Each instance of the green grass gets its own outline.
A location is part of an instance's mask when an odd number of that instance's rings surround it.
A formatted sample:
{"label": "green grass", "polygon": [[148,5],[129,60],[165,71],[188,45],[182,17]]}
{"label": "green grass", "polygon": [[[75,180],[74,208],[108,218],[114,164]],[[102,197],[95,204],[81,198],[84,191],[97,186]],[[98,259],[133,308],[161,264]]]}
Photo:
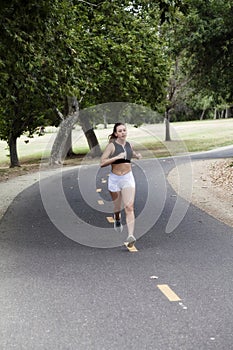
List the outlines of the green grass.
{"label": "green grass", "polygon": [[[171,123],[171,128],[170,130],[172,142],[164,142],[165,132],[165,128],[164,124],[143,125],[137,129],[128,124],[128,140],[134,144],[134,148],[142,153],[143,157],[165,157],[171,155],[176,155],[190,152],[205,151],[224,146],[233,144],[233,119],[226,119],[222,120],[216,120],[196,121]],[[18,153],[21,164],[39,164],[42,157],[49,157],[49,155],[53,141],[56,135],[53,128],[49,128],[45,135],[40,137],[36,134],[33,138],[29,139],[24,135],[18,141]],[[87,140],[79,126],[73,132],[73,151],[81,156],[89,152]],[[95,131],[96,135],[99,141],[101,148],[104,149],[108,141],[108,135],[111,134],[113,125],[109,125],[107,130],[100,126]],[[0,167],[7,167],[9,164],[9,153],[6,142],[0,140]]]}

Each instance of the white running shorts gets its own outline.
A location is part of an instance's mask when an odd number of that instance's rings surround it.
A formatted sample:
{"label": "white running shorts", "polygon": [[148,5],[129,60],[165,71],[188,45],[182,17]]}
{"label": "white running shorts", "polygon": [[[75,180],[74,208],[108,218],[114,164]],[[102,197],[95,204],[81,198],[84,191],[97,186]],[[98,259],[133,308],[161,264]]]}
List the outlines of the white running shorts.
{"label": "white running shorts", "polygon": [[109,176],[108,183],[108,190],[111,192],[118,192],[125,188],[135,188],[135,180],[132,171],[131,171],[124,175],[117,175],[111,172]]}

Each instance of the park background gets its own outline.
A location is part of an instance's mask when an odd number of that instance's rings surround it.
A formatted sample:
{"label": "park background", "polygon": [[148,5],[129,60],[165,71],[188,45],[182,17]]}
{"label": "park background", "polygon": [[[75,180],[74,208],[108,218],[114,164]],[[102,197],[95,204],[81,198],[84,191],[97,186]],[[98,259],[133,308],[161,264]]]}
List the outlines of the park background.
{"label": "park background", "polygon": [[[119,120],[127,123],[130,137],[148,150],[150,155],[158,157],[181,153],[180,141],[184,142],[182,147],[191,152],[206,150],[230,144],[233,97],[232,71],[233,26],[232,22],[233,6],[230,0],[194,1],[190,0],[126,1],[87,1],[75,0],[27,2],[13,0],[1,2],[0,21],[1,31],[0,54],[0,143],[1,150],[0,161],[5,173],[5,166],[12,168],[40,162],[44,149],[49,165],[56,165],[80,159],[85,154],[94,159],[99,157],[113,123]],[[52,134],[53,143],[48,150],[48,141]],[[178,141],[171,128],[179,133]]]}

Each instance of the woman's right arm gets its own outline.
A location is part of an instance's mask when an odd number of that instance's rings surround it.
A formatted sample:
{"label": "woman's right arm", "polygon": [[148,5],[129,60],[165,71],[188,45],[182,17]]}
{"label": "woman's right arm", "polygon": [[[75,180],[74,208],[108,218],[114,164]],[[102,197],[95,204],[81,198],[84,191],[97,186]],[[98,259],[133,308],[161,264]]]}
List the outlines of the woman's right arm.
{"label": "woman's right arm", "polygon": [[118,159],[121,159],[125,157],[125,152],[123,152],[116,156],[111,158],[110,157],[114,152],[115,148],[112,142],[108,144],[101,158],[100,162],[100,166],[103,167],[107,166],[111,164]]}

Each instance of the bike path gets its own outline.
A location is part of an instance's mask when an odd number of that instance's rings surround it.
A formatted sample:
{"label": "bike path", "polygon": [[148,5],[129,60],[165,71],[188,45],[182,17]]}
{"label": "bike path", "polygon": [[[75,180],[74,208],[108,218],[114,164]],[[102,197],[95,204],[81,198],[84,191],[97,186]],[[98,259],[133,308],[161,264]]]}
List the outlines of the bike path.
{"label": "bike path", "polygon": [[[172,232],[166,233],[167,223],[177,201],[177,196],[166,181],[166,194],[163,208],[156,223],[137,242],[138,253],[129,253],[124,246],[103,249],[80,244],[61,233],[48,216],[41,198],[41,188],[38,182],[17,196],[1,221],[0,249],[1,277],[0,297],[1,303],[0,327],[1,331],[0,344],[2,349],[147,349],[204,349],[219,349],[228,350],[232,348],[232,308],[233,286],[232,277],[233,253],[233,229],[219,222],[194,206],[190,205],[182,221]],[[65,195],[73,210],[80,214],[79,231],[86,223],[109,229],[112,236],[112,226],[105,219],[105,213],[92,210],[83,201],[78,190],[77,173],[73,170],[64,172],[62,180]],[[165,198],[158,185],[163,185],[167,174],[174,165],[173,161],[160,160],[157,173],[149,174],[150,163],[146,169],[148,175],[158,184],[154,188],[154,203],[149,214],[154,215],[156,203]],[[140,215],[148,198],[144,196],[148,186],[142,171],[136,167],[134,171],[138,186],[135,205],[136,215]],[[166,284],[181,300],[173,302],[157,287]],[[102,174],[98,174],[95,187],[102,186],[102,199],[107,201],[108,196]],[[60,178],[55,175],[44,181],[49,191]],[[88,172],[87,181],[87,189],[90,184],[91,171],[95,174],[97,168],[91,167]],[[158,176],[161,172],[162,167],[164,176]]]}

